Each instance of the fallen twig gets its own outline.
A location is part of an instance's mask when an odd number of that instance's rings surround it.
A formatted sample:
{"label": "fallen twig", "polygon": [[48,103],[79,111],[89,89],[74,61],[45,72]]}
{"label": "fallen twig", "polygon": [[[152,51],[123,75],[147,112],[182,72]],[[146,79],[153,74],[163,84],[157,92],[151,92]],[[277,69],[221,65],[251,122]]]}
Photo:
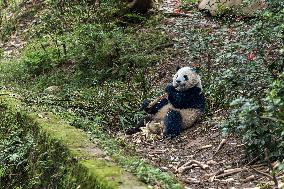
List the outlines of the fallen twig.
{"label": "fallen twig", "polygon": [[200,161],[192,160],[192,163],[196,164],[203,169],[206,169],[210,167],[207,165],[207,164],[199,162]]}
{"label": "fallen twig", "polygon": [[271,164],[273,168],[274,169],[278,168],[280,165],[281,164],[279,160],[276,161]]}
{"label": "fallen twig", "polygon": [[222,139],[222,140],[216,150],[214,154],[213,153],[213,157],[217,154],[224,145],[226,143],[227,139]]}
{"label": "fallen twig", "polygon": [[218,175],[224,173],[224,170],[219,170],[219,171],[212,173],[203,175],[206,177],[210,177]]}
{"label": "fallen twig", "polygon": [[221,180],[218,182],[225,183],[230,183],[234,181],[234,178],[227,178],[229,179]]}
{"label": "fallen twig", "polygon": [[262,168],[266,166],[265,164],[254,164],[256,165],[252,165],[249,167],[258,168]]}
{"label": "fallen twig", "polygon": [[216,179],[226,177],[231,175],[236,174],[245,170],[248,170],[245,168],[234,168],[236,169],[232,169],[224,170],[224,173],[219,175],[215,176]]}
{"label": "fallen twig", "polygon": [[251,175],[246,178],[241,181],[244,182],[246,182],[244,183],[249,182],[255,180],[256,177],[253,175]]}
{"label": "fallen twig", "polygon": [[255,163],[259,158],[259,156],[256,157],[250,161],[250,162],[245,165],[246,166],[244,167],[249,166]]}
{"label": "fallen twig", "polygon": [[207,164],[199,162],[200,161],[195,160],[191,160],[187,162],[181,166],[177,169],[177,172],[181,174],[188,170],[193,168],[195,167],[199,167],[203,169],[206,169],[210,167]]}
{"label": "fallen twig", "polygon": [[167,13],[162,13],[167,17],[190,17],[192,16],[184,13],[179,13],[169,12],[165,12]]}
{"label": "fallen twig", "polygon": [[193,164],[189,166],[183,166],[178,169],[178,173],[182,174],[187,171],[195,167],[197,167],[197,164]]}
{"label": "fallen twig", "polygon": [[273,167],[269,157],[269,152],[267,148],[264,149],[265,158],[267,162],[269,168],[271,172],[272,179],[274,183],[275,189],[279,188],[278,185],[278,180],[277,180],[275,171],[273,171]]}
{"label": "fallen twig", "polygon": [[191,160],[189,161],[182,166],[187,166],[192,164],[196,164],[203,169],[206,169],[210,167],[206,164],[200,162],[196,160]]}
{"label": "fallen twig", "polygon": [[251,168],[251,169],[258,173],[270,178],[271,179],[273,179],[273,177],[269,174],[256,169],[252,167]]}
{"label": "fallen twig", "polygon": [[212,147],[211,143],[210,145],[206,145],[199,148],[198,150],[203,150],[204,149],[211,148]]}
{"label": "fallen twig", "polygon": [[247,170],[247,168],[233,168],[235,169],[220,170],[214,173],[206,175],[208,176],[206,177],[210,176],[209,177],[208,181],[211,182],[212,182],[216,179],[218,179],[232,175],[240,172],[243,171]]}
{"label": "fallen twig", "polygon": [[191,177],[185,179],[181,179],[187,184],[199,184],[202,183],[198,180],[194,178],[189,178]]}

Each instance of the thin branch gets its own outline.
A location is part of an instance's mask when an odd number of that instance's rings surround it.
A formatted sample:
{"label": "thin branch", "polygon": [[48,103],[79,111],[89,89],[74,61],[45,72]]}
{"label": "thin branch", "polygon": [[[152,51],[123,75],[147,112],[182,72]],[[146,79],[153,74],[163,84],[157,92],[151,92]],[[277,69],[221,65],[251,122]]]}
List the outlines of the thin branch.
{"label": "thin branch", "polygon": [[251,169],[258,173],[263,175],[271,179],[273,179],[273,177],[269,174],[256,169],[252,167],[251,168]]}
{"label": "thin branch", "polygon": [[222,140],[216,150],[214,154],[213,153],[213,157],[217,154],[224,145],[226,143],[227,139],[222,139]]}
{"label": "thin branch", "polygon": [[278,186],[278,180],[277,180],[275,171],[273,171],[273,169],[269,156],[269,152],[267,148],[264,149],[265,158],[267,162],[269,168],[271,172],[273,183],[274,181],[275,189],[276,189],[280,188]]}

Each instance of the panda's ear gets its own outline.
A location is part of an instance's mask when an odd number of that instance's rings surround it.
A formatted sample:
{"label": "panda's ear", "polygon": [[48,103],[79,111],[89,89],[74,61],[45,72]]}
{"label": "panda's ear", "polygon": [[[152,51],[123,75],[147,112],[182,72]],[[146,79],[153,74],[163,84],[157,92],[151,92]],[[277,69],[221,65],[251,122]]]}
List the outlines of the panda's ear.
{"label": "panda's ear", "polygon": [[200,74],[201,71],[199,67],[194,67],[190,69],[193,70],[195,73]]}
{"label": "panda's ear", "polygon": [[181,67],[179,65],[176,67],[176,73]]}

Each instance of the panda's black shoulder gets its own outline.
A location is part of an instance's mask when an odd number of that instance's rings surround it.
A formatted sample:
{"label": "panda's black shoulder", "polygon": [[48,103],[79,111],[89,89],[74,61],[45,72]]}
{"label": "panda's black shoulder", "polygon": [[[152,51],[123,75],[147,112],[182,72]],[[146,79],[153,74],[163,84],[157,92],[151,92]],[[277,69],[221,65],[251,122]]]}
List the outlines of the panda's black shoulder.
{"label": "panda's black shoulder", "polygon": [[168,95],[168,99],[171,104],[176,108],[181,109],[193,108],[201,110],[203,113],[205,106],[205,98],[202,92],[201,88],[200,88],[196,86],[182,92],[175,90],[171,90],[173,89],[167,91]]}
{"label": "panda's black shoulder", "polygon": [[196,86],[195,86],[191,88],[187,91],[189,94],[189,95],[196,96],[203,95],[202,89]]}

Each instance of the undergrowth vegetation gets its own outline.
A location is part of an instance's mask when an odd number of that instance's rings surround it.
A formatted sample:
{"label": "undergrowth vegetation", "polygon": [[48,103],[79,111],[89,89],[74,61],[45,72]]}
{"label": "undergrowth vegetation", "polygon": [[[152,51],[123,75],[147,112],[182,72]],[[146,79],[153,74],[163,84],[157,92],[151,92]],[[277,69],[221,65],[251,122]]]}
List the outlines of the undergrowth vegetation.
{"label": "undergrowth vegetation", "polygon": [[[193,46],[188,48],[188,50],[193,62],[200,66],[201,72],[203,76],[203,83],[207,99],[207,114],[213,113],[216,109],[224,109],[229,110],[229,116],[224,122],[221,127],[225,133],[230,133],[239,134],[248,149],[248,155],[254,157],[258,155],[264,159],[265,153],[265,149],[269,151],[269,158],[276,159],[282,159],[284,154],[283,143],[283,118],[277,113],[283,109],[283,79],[284,64],[283,51],[284,47],[283,36],[284,27],[283,23],[284,17],[284,6],[283,1],[279,0],[267,1],[267,5],[266,9],[257,13],[256,17],[252,18],[242,18],[229,12],[213,19],[216,24],[215,28],[203,27],[187,31]],[[197,4],[193,1],[182,1],[181,10],[193,9]]]}
{"label": "undergrowth vegetation", "polygon": [[284,24],[283,26],[284,12],[284,2],[276,1],[269,4],[271,9],[269,9],[259,16],[256,22],[246,35],[249,35],[251,39],[246,46],[246,61],[238,61],[231,67],[226,69],[222,75],[221,80],[223,79],[226,89],[225,94],[229,96],[227,103],[230,103],[230,108],[233,109],[229,117],[222,127],[226,130],[237,131],[243,139],[247,146],[249,151],[254,155],[265,156],[265,150],[269,151],[266,158],[279,159],[283,158],[284,151],[283,144],[284,130],[283,119],[278,112],[283,110],[283,100],[284,96],[283,89],[283,73],[284,69],[283,60],[283,46],[284,48],[283,38]]}
{"label": "undergrowth vegetation", "polygon": [[[145,76],[152,66],[160,62],[164,46],[168,43],[167,37],[160,31],[153,26],[161,18],[155,17],[147,22],[147,18],[132,13],[124,14],[121,7],[121,3],[114,1],[102,2],[99,8],[88,1],[72,1],[68,2],[55,0],[44,4],[45,8],[38,17],[39,21],[34,24],[30,30],[30,41],[23,51],[18,63],[9,66],[5,65],[1,66],[2,73],[6,73],[3,79],[10,82],[12,81],[14,85],[21,84],[23,88],[32,89],[35,93],[30,94],[37,96],[39,91],[47,92],[43,90],[51,86],[60,86],[60,91],[56,99],[60,98],[61,100],[54,102],[67,107],[78,98],[82,98],[82,105],[70,105],[79,111],[91,111],[92,114],[97,114],[104,117],[104,122],[110,122],[107,120],[117,120],[109,123],[111,123],[111,130],[118,126],[119,121],[122,125],[134,123],[133,117],[137,111],[139,102],[147,95],[150,89],[149,82]],[[131,20],[138,20],[138,23],[133,24]],[[86,106],[88,103],[90,107]],[[117,114],[118,111],[122,113]]]}
{"label": "undergrowth vegetation", "polygon": [[8,102],[0,98],[0,117],[1,121],[0,130],[0,148],[1,152],[0,157],[0,186],[7,189],[18,188],[18,189],[25,188],[44,188],[48,187],[53,188],[69,186],[71,187],[72,182],[68,181],[67,162],[70,163],[65,149],[57,142],[51,141],[46,139],[44,134],[40,134],[39,130],[33,121],[28,118],[25,113],[21,112],[16,105],[12,106],[11,103],[6,103]]}
{"label": "undergrowth vegetation", "polygon": [[[126,128],[133,125],[142,115],[138,108],[142,98],[157,92],[149,87],[151,83],[145,75],[150,72],[152,67],[161,61],[164,48],[169,42],[168,37],[154,26],[162,19],[154,14],[150,20],[147,15],[138,15],[125,10],[123,4],[117,1],[103,1],[99,6],[90,1],[67,1],[51,0],[53,1],[38,2],[45,9],[40,9],[37,14],[32,14],[34,20],[23,37],[28,41],[19,58],[10,60],[2,59],[0,64],[1,80],[1,86],[10,90],[14,90],[21,94],[27,104],[34,110],[43,109],[60,115],[70,122],[73,126],[89,131],[98,141],[106,152],[124,167],[133,172],[142,180],[153,185],[159,184],[165,188],[181,188],[180,184],[168,174],[148,165],[142,160],[130,158],[125,151],[118,149],[126,145],[118,139],[111,140],[109,137]],[[29,2],[22,2],[17,6],[22,7],[29,6]],[[13,19],[20,23],[21,16],[17,16],[16,11]],[[6,30],[2,26],[1,31]]]}

